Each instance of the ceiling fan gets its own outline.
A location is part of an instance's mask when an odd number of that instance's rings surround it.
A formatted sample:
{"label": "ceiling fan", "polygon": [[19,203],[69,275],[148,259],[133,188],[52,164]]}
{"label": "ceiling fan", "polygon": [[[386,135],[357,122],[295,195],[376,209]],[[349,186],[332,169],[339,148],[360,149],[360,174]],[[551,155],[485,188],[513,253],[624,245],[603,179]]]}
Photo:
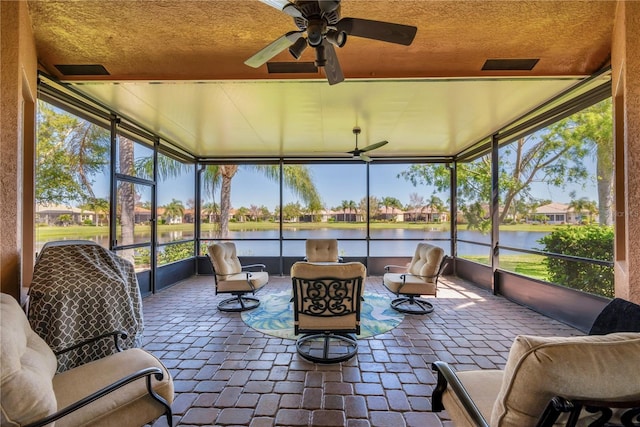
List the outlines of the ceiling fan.
{"label": "ceiling fan", "polygon": [[245,61],[246,65],[257,68],[287,48],[294,58],[298,60],[307,46],[314,48],[316,56],[315,63],[316,67],[323,67],[329,84],[333,85],[344,80],[344,76],[335,51],[334,46],[343,47],[346,42],[348,35],[404,45],[411,45],[417,31],[417,27],[380,21],[346,17],[341,19],[340,8],[340,0],[272,0],[260,0],[264,3],[281,10],[292,17],[299,30],[289,32],[274,41]]}
{"label": "ceiling fan", "polygon": [[369,163],[372,159],[368,156],[363,154],[364,153],[381,147],[389,143],[386,140],[375,143],[362,148],[358,148],[358,136],[361,132],[361,128],[357,126],[353,128],[353,132],[355,136],[355,149],[347,152],[347,153],[352,155],[354,159],[359,159]]}

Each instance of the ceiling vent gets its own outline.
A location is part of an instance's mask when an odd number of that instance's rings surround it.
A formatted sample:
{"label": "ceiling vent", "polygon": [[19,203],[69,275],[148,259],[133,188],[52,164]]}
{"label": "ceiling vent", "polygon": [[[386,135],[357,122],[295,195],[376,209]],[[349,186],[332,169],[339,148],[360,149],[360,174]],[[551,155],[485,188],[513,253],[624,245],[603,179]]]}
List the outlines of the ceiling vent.
{"label": "ceiling vent", "polygon": [[483,64],[482,70],[487,71],[531,71],[540,59],[538,58],[531,59],[489,59]]}
{"label": "ceiling vent", "polygon": [[318,73],[318,67],[312,62],[268,62],[267,65],[268,72],[271,74],[274,73]]}
{"label": "ceiling vent", "polygon": [[110,74],[103,65],[97,64],[64,64],[62,65],[54,65],[58,70],[61,74],[68,76],[85,76],[106,75],[110,75]]}

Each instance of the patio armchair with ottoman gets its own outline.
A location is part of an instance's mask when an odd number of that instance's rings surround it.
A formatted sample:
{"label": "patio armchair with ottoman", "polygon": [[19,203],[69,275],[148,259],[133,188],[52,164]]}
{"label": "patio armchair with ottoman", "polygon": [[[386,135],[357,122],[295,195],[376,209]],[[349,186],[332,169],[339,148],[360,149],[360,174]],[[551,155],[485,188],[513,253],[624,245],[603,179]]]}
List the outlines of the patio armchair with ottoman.
{"label": "patio armchair with ottoman", "polygon": [[[624,333],[569,337],[541,337],[521,335],[514,340],[504,370],[479,370],[455,372],[446,362],[438,361],[432,365],[438,376],[432,399],[432,407],[435,412],[445,409],[456,427],[517,427],[532,426],[547,427],[559,425],[566,426],[611,426],[616,425],[637,426],[640,415],[640,333]],[[596,419],[600,419],[600,423],[592,424]],[[611,419],[614,424],[604,424]]]}
{"label": "patio armchair with ottoman", "polygon": [[254,294],[268,282],[269,278],[268,272],[264,271],[266,266],[262,264],[241,265],[233,242],[221,242],[208,246],[208,255],[213,268],[216,294],[227,293],[235,295],[231,298],[225,299],[218,304],[218,310],[226,312],[239,312],[257,308],[260,303],[259,299],[246,294]]}
{"label": "patio armchair with ottoman", "polygon": [[384,286],[398,297],[391,302],[391,307],[400,312],[412,314],[424,314],[432,312],[434,308],[432,303],[420,297],[426,295],[437,295],[438,280],[447,259],[442,248],[426,243],[418,243],[413,258],[408,266],[389,265],[385,266],[385,272],[383,279]]}
{"label": "patio armchair with ottoman", "polygon": [[[59,427],[69,426],[136,427],[151,423],[164,414],[168,424],[172,426],[173,381],[168,371],[159,360],[149,353],[139,348],[132,348],[118,352],[56,374],[57,364],[56,355],[39,335],[32,330],[24,312],[16,300],[7,294],[0,294],[0,362],[1,368],[0,391],[1,401],[0,422],[2,426],[27,426],[32,427],[49,425]],[[94,341],[90,339],[81,345],[85,347]],[[118,333],[113,333],[116,344]]]}

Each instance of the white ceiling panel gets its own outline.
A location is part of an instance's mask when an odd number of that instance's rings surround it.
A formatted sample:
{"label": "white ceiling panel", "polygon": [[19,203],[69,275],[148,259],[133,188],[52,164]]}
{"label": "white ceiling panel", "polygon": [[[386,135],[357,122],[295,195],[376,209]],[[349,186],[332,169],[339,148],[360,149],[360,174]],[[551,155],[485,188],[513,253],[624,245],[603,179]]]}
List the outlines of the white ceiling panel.
{"label": "white ceiling panel", "polygon": [[351,129],[357,125],[363,129],[358,141],[360,147],[387,139],[389,144],[370,153],[372,157],[421,156],[447,156],[454,155],[578,82],[579,78],[520,78],[492,79],[450,79],[347,81],[332,87],[324,81],[220,81],[198,82],[97,82],[77,84],[78,89],[117,112],[198,157],[310,157],[337,156],[354,148],[355,139]]}

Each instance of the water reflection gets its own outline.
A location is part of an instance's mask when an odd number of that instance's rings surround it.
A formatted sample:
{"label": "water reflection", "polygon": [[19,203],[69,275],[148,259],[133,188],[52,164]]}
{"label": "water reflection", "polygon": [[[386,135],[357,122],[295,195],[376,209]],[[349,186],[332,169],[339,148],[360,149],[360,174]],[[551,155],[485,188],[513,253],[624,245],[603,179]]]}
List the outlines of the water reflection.
{"label": "water reflection", "polygon": [[[369,243],[369,256],[411,256],[415,250],[416,240],[426,240],[444,249],[450,255],[450,231],[403,229],[371,229],[371,239]],[[335,229],[329,228],[313,229],[297,228],[286,237],[297,240],[283,241],[283,256],[298,256],[304,253],[304,240],[311,238],[339,238],[340,256],[367,256],[367,242],[362,229]],[[280,251],[279,230],[254,229],[230,231],[228,239],[257,239],[250,241],[236,241],[239,254],[245,256],[258,256],[262,255],[277,256]],[[526,249],[539,249],[538,240],[549,233],[547,232],[511,231],[500,231],[500,245]],[[194,239],[195,235],[193,230],[161,230],[157,239],[161,243]],[[489,248],[477,244],[458,242],[458,256],[488,256]],[[472,230],[458,231],[458,239],[473,242],[490,243],[490,237],[486,234]],[[56,240],[92,240],[105,247],[109,246],[108,233],[82,237],[70,236]],[[135,244],[147,243],[150,241],[150,232],[142,232],[135,235]],[[201,238],[207,240],[215,240],[219,237],[215,230],[202,230]],[[36,247],[38,252],[46,241],[38,241]]]}

